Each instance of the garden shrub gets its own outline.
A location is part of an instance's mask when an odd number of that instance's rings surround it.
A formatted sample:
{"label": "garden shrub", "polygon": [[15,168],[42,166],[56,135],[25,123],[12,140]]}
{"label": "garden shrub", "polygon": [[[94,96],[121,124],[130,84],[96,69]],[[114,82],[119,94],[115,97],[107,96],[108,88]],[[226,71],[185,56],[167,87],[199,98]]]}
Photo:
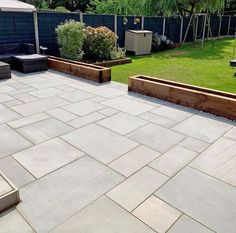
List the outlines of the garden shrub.
{"label": "garden shrub", "polygon": [[126,57],[126,51],[121,48],[114,48],[111,52],[111,59],[113,60],[122,59]]}
{"label": "garden shrub", "polygon": [[60,53],[62,58],[74,60],[80,60],[83,58],[83,54],[84,34],[83,30],[84,28],[84,24],[74,21],[76,20],[71,20],[61,24],[56,28],[57,38],[58,44],[60,48]]}
{"label": "garden shrub", "polygon": [[86,39],[84,45],[84,50],[86,58],[88,58],[94,60],[110,60],[111,58],[111,53],[113,50],[118,37],[117,38],[116,34],[106,27],[102,26],[95,28],[89,26],[84,29],[84,31]]}

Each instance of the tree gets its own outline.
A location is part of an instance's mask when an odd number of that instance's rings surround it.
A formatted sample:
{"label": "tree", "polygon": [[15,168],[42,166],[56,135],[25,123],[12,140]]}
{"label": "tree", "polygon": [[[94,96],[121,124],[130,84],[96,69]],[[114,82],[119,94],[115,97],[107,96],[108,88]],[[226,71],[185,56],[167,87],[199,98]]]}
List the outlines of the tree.
{"label": "tree", "polygon": [[176,15],[178,14],[183,16],[186,15],[190,15],[195,13],[208,12],[219,12],[224,10],[226,2],[233,0],[138,0],[96,0],[92,0],[90,10],[92,9],[95,13],[122,14],[147,15],[155,15],[159,14],[170,15]]}

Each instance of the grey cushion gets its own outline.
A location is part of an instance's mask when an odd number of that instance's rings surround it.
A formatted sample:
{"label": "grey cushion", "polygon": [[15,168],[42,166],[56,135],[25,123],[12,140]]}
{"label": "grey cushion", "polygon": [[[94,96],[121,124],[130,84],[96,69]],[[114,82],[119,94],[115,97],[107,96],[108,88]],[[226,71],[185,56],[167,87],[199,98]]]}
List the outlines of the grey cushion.
{"label": "grey cushion", "polygon": [[44,61],[48,59],[48,57],[44,55],[34,54],[30,55],[25,55],[15,56],[16,61],[17,60],[26,61],[33,61],[38,60],[36,61],[42,60]]}

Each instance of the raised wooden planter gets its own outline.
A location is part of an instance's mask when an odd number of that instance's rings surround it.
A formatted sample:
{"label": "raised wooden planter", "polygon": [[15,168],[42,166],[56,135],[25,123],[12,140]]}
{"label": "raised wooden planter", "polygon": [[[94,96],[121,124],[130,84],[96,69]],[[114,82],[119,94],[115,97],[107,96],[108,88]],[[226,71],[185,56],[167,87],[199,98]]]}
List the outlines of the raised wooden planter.
{"label": "raised wooden planter", "polygon": [[129,82],[128,87],[129,91],[157,98],[171,102],[177,104],[210,113],[215,115],[224,117],[232,120],[236,120],[236,95],[228,93],[199,87],[176,82],[169,81],[151,77],[145,76],[135,76],[129,78]]}
{"label": "raised wooden planter", "polygon": [[63,59],[62,58],[54,57],[50,56],[48,59],[48,67],[55,70],[69,74],[71,74],[85,79],[90,80],[101,83],[111,81],[111,70],[110,68],[106,68],[99,66],[91,64]]}
{"label": "raised wooden planter", "polygon": [[124,59],[120,59],[108,61],[98,62],[94,63],[94,65],[97,65],[105,67],[111,67],[113,66],[125,64],[132,63],[132,59],[130,58],[122,58]]}

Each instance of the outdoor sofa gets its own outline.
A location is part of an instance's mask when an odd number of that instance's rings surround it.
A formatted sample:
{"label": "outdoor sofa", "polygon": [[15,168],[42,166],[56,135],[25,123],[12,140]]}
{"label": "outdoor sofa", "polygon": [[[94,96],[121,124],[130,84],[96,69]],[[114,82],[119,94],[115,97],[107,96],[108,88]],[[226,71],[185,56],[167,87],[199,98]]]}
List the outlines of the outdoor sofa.
{"label": "outdoor sofa", "polygon": [[4,44],[0,45],[0,61],[5,63],[10,64],[11,68],[12,69],[25,73],[40,71],[43,71],[48,69],[47,63],[48,57],[44,55],[35,54],[35,47],[33,44],[23,43],[15,43],[13,44]]}

